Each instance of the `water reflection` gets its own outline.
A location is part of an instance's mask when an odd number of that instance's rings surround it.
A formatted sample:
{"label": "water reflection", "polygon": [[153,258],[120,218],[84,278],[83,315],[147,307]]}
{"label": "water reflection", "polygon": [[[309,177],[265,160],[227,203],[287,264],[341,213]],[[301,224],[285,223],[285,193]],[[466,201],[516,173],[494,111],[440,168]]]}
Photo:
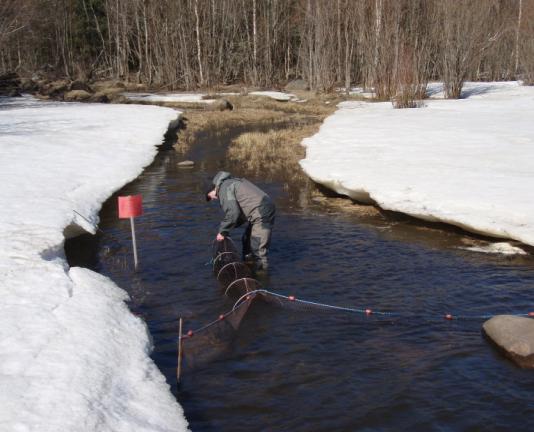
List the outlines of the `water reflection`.
{"label": "water reflection", "polygon": [[186,374],[178,390],[175,383],[177,318],[183,316],[189,329],[213,319],[233,304],[221,295],[208,265],[210,247],[221,215],[218,207],[207,205],[203,199],[205,179],[223,167],[238,175],[247,175],[237,163],[227,164],[224,155],[230,136],[197,143],[185,157],[199,162],[193,169],[183,170],[175,165],[182,158],[174,152],[162,153],[138,180],[125,187],[119,194],[144,194],[145,215],[137,221],[141,269],[132,273],[129,252],[129,226],[116,218],[115,197],[106,203],[101,213],[103,234],[97,240],[91,265],[98,271],[110,276],[131,294],[131,308],[145,318],[155,342],[154,359],[167,378],[184,409],[193,431],[289,430],[293,431],[372,430],[515,430],[534,422],[534,403],[530,401],[534,374],[518,369],[499,356],[480,336],[480,321],[442,321],[443,312],[466,314],[521,312],[531,309],[534,280],[534,262],[529,256],[510,258],[482,255],[458,249],[467,237],[458,231],[423,225],[405,218],[376,211],[369,214],[346,212],[315,199],[313,184],[296,188],[282,177],[266,184],[259,175],[250,179],[275,198],[279,215],[273,235],[272,270],[265,282],[271,290],[316,301],[391,311],[410,311],[412,319],[381,319],[332,313],[307,313],[257,304],[245,318],[236,338],[229,342],[224,355],[203,368]]}

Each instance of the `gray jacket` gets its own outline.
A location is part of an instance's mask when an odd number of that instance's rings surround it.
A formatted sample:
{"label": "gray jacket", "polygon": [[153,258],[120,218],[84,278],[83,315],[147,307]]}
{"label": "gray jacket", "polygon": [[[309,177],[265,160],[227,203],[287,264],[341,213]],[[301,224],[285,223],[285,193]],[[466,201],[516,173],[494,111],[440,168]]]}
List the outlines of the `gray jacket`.
{"label": "gray jacket", "polygon": [[230,173],[222,171],[217,173],[213,180],[219,201],[225,215],[219,227],[219,233],[227,235],[232,228],[237,227],[246,222],[255,223],[274,224],[275,208],[274,204],[268,195],[249,181],[243,178],[233,178]]}

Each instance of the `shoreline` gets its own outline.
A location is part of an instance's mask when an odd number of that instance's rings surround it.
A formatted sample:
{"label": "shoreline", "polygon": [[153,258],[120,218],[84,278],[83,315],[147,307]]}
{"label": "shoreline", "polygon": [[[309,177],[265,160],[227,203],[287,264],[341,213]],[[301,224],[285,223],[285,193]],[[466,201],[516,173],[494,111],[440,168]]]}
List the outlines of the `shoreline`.
{"label": "shoreline", "polygon": [[[534,224],[529,218],[528,190],[529,180],[529,152],[534,152],[534,144],[528,136],[529,127],[526,119],[534,107],[529,98],[533,89],[508,83],[484,83],[484,92],[476,93],[479,83],[470,83],[466,90],[476,95],[457,101],[428,99],[428,107],[409,110],[395,110],[387,104],[366,105],[353,103],[341,103],[336,112],[324,122],[319,133],[302,141],[307,155],[299,164],[311,179],[327,188],[357,201],[373,204],[386,211],[393,211],[432,223],[444,223],[481,236],[518,241],[530,247],[534,246],[534,237],[528,226]],[[515,113],[523,108],[526,113]]]}
{"label": "shoreline", "polygon": [[[1,336],[3,343],[0,385],[10,390],[0,392],[2,423],[13,429],[37,429],[45,431],[72,430],[83,424],[86,430],[188,430],[182,408],[172,395],[162,374],[150,358],[151,340],[145,323],[129,311],[126,292],[108,278],[87,269],[68,266],[64,245],[66,237],[81,231],[93,233],[101,206],[112,193],[136,178],[153,159],[169,125],[180,113],[155,107],[122,107],[117,105],[65,104],[42,105],[29,99],[29,107],[22,102],[15,108],[0,111],[0,127],[5,133],[0,144],[5,155],[3,172],[10,180],[2,193],[6,206],[0,221],[0,234],[8,240],[0,255],[0,268],[4,274],[1,285],[5,284]],[[88,217],[88,222],[74,215],[73,209]],[[121,417],[113,414],[118,410],[122,412]]]}

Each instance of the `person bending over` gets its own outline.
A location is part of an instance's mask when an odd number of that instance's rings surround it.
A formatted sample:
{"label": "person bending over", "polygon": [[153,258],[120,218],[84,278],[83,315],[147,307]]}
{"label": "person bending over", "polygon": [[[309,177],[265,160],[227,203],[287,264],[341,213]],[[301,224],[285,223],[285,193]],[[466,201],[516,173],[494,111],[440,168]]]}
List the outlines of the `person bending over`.
{"label": "person bending over", "polygon": [[248,225],[242,238],[243,246],[243,256],[245,261],[251,254],[256,270],[268,269],[268,251],[271,239],[271,234],[275,218],[275,205],[269,196],[259,188],[249,181],[243,178],[233,178],[229,172],[219,171],[213,179],[212,186],[205,196],[207,201],[218,199],[221,207],[224,212],[224,217],[220,225],[216,240],[221,241],[228,235],[232,229],[248,222]]}

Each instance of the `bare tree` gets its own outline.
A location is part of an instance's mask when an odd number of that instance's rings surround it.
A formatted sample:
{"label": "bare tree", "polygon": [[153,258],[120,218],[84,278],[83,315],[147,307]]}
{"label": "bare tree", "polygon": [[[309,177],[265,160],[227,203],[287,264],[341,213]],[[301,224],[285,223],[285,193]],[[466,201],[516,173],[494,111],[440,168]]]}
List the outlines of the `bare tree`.
{"label": "bare tree", "polygon": [[169,88],[215,87],[219,85],[239,82],[256,86],[278,86],[294,78],[304,78],[314,91],[331,91],[339,85],[348,89],[354,83],[374,88],[378,99],[395,101],[399,106],[410,105],[423,94],[428,79],[443,79],[448,97],[459,97],[465,79],[508,79],[517,76],[531,77],[534,62],[532,0],[354,0],[16,0],[0,0],[0,71],[17,70],[28,73],[45,68],[51,75],[73,78],[82,75],[87,79],[115,78]]}
{"label": "bare tree", "polygon": [[488,0],[484,2],[479,2],[475,0],[443,0],[439,5],[438,21],[442,26],[435,26],[439,33],[435,35],[436,40],[442,37],[441,56],[441,68],[446,97],[451,98],[460,98],[463,83],[472,71],[474,66],[484,54],[486,50],[494,44],[502,35],[504,31],[502,23],[497,23],[493,20],[494,10],[499,2]]}
{"label": "bare tree", "polygon": [[517,23],[516,31],[515,50],[515,56],[514,73],[517,74],[519,66],[519,41],[521,25],[522,14],[523,4],[523,0],[519,0],[518,8]]}
{"label": "bare tree", "polygon": [[521,25],[519,39],[519,45],[518,52],[520,53],[519,58],[519,72],[525,84],[530,85],[534,85],[534,0],[523,0],[523,7],[522,11],[523,19]]}

